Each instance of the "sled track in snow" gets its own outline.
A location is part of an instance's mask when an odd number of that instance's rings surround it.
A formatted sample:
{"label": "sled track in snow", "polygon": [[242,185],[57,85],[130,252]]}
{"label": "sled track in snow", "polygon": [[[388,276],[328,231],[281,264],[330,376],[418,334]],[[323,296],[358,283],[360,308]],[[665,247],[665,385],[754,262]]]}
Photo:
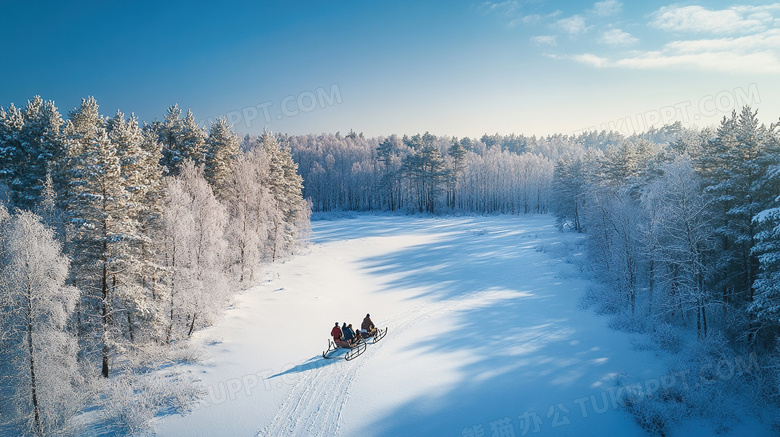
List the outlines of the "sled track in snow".
{"label": "sled track in snow", "polygon": [[369,344],[368,349],[363,355],[350,362],[339,360],[333,364],[321,366],[302,372],[283,402],[275,416],[265,428],[258,433],[258,437],[287,436],[337,436],[341,434],[341,420],[343,411],[349,400],[350,388],[357,373],[377,352],[387,342],[395,341],[395,337],[418,323],[435,316],[448,312],[469,301],[473,293],[455,298],[433,303],[422,303],[387,325],[389,329],[388,336],[376,344]]}

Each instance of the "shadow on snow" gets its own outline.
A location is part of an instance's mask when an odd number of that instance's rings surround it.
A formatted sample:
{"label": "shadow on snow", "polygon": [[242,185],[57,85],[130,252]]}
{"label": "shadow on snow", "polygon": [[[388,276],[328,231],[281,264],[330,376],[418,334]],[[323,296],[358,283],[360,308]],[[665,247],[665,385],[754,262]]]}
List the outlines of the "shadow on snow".
{"label": "shadow on snow", "polygon": [[303,362],[288,369],[269,376],[266,378],[269,380],[279,377],[301,373],[312,370],[329,366],[343,362],[343,356],[349,350],[345,349],[339,349],[331,353],[332,358],[326,359],[319,355],[313,357]]}
{"label": "shadow on snow", "polygon": [[[609,359],[629,347],[626,341],[604,340],[604,335],[614,335],[591,315],[577,308],[576,302],[586,286],[575,266],[542,252],[557,252],[561,257],[569,256],[578,235],[560,235],[549,216],[527,216],[515,219],[504,217],[410,219],[413,232],[438,234],[434,241],[362,260],[361,265],[369,274],[392,275],[382,292],[408,288],[420,290],[416,297],[454,305],[449,317],[454,327],[444,335],[405,335],[409,341],[404,347],[413,362],[417,356],[437,354],[444,360],[457,359],[458,384],[422,395],[385,414],[361,431],[374,435],[460,435],[462,430],[475,425],[482,426],[486,436],[491,434],[490,422],[509,417],[518,431],[518,416],[527,411],[537,413],[546,424],[550,405],[561,403],[569,408],[571,425],[558,430],[583,435],[584,419],[595,436],[605,433],[604,415],[583,419],[575,410],[574,399],[600,393],[609,387],[616,371]],[[365,237],[394,235],[398,231],[409,233],[409,226],[397,227],[395,218],[366,217],[348,223],[318,223],[315,241],[322,242],[349,239],[351,234]],[[437,369],[429,369],[420,374],[408,375],[398,384],[414,384],[415,378],[437,379]]]}

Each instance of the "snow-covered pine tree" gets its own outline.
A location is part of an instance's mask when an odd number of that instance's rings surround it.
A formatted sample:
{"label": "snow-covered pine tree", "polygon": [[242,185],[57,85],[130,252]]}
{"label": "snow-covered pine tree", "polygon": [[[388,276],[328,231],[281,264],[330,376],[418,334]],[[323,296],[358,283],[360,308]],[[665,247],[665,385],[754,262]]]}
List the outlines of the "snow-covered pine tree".
{"label": "snow-covered pine tree", "polygon": [[169,107],[163,121],[157,121],[152,125],[154,130],[158,137],[158,139],[163,146],[162,151],[163,156],[162,163],[167,170],[169,174],[177,174],[178,168],[184,158],[182,155],[180,146],[183,128],[181,120],[181,111],[177,103]]}
{"label": "snow-covered pine tree", "polygon": [[207,144],[208,151],[206,155],[205,176],[207,180],[211,183],[217,196],[222,198],[226,183],[231,171],[231,167],[234,160],[238,157],[241,152],[239,146],[239,138],[233,131],[225,118],[221,117],[215,122],[211,124],[208,137]]}
{"label": "snow-covered pine tree", "polygon": [[19,175],[19,165],[23,159],[23,152],[20,140],[20,134],[24,124],[24,117],[23,112],[12,103],[7,110],[0,108],[0,182],[12,189]]}
{"label": "snow-covered pine tree", "polygon": [[555,165],[554,170],[553,185],[556,195],[553,201],[553,210],[558,220],[559,225],[570,224],[572,228],[578,232],[583,231],[583,224],[581,219],[585,196],[585,179],[583,169],[583,164],[581,158],[575,158],[570,155],[564,155]]}
{"label": "snow-covered pine tree", "polygon": [[274,200],[275,208],[271,234],[270,255],[272,262],[278,257],[286,256],[291,253],[296,243],[296,233],[295,224],[298,214],[302,212],[304,205],[302,195],[303,181],[297,171],[297,165],[292,158],[289,147],[280,146],[274,137],[270,132],[265,132],[261,138],[260,143],[269,160],[269,172],[266,184],[269,188]]}
{"label": "snow-covered pine tree", "polygon": [[20,434],[49,435],[52,431],[61,430],[67,420],[80,406],[78,392],[74,386],[79,380],[77,364],[77,343],[75,337],[66,330],[66,323],[73,313],[79,291],[64,284],[68,276],[68,258],[61,253],[61,245],[55,238],[53,230],[42,224],[39,217],[28,211],[20,210],[2,226],[3,253],[0,280],[0,292],[4,317],[0,318],[1,330],[4,334],[0,340],[3,350],[0,360],[0,372],[7,372],[4,386],[11,392],[11,396],[0,399],[0,407],[5,413],[14,412],[6,417]]}
{"label": "snow-covered pine tree", "polygon": [[[754,297],[749,307],[749,311],[762,326],[776,327],[780,325],[780,163],[767,163],[766,175],[754,186],[754,191],[760,191],[763,196],[774,196],[773,200],[766,202],[764,209],[753,217],[753,224],[756,229],[755,242],[751,254],[756,257],[759,263],[759,270],[755,281],[753,285]],[[765,156],[771,159],[777,159],[778,155],[777,149],[780,145],[780,139],[777,131],[778,125],[772,125],[767,133],[770,153]]]}
{"label": "snow-covered pine tree", "polygon": [[777,161],[776,147],[765,126],[758,123],[756,112],[746,106],[739,114],[735,110],[730,117],[724,117],[717,131],[717,137],[705,145],[703,158],[699,161],[699,168],[705,179],[705,192],[713,197],[713,208],[717,218],[716,226],[720,240],[721,249],[717,258],[718,267],[714,285],[721,290],[722,301],[737,304],[749,304],[753,297],[752,287],[758,271],[758,260],[751,254],[757,231],[753,219],[759,212],[767,208],[774,195],[761,189],[761,184],[770,166]]}
{"label": "snow-covered pine tree", "polygon": [[64,157],[64,151],[61,134],[62,118],[52,101],[43,101],[40,96],[36,96],[29,101],[23,112],[24,124],[19,134],[19,142],[21,150],[20,160],[17,164],[18,174],[14,185],[17,192],[17,205],[26,208],[30,208],[39,200],[41,190],[51,163],[56,162]]}
{"label": "snow-covered pine tree", "polygon": [[[766,209],[755,216],[755,223],[759,230],[756,236],[756,243],[753,249],[753,253],[758,259],[760,268],[754,286],[754,298],[749,307],[750,312],[762,326],[775,328],[780,325],[780,206]],[[775,169],[772,176],[777,179],[780,169]],[[777,200],[780,204],[780,196]]]}
{"label": "snow-covered pine tree", "polygon": [[99,115],[97,103],[93,97],[89,97],[70,113],[70,119],[65,129],[65,139],[68,156],[66,181],[69,189],[66,211],[68,239],[77,282],[100,315],[100,342],[103,376],[108,378],[111,344],[115,339],[112,331],[113,319],[112,300],[126,261],[123,240],[132,229],[132,224],[127,218],[127,197],[117,148],[108,135],[103,118]]}
{"label": "snow-covered pine tree", "polygon": [[442,187],[445,181],[445,173],[444,160],[440,150],[435,143],[436,138],[427,132],[421,136],[417,134],[411,138],[410,145],[415,151],[403,159],[403,172],[409,181],[415,203],[419,212],[434,212],[438,196],[443,191]]}
{"label": "snow-covered pine tree", "polygon": [[188,110],[181,122],[182,128],[180,143],[181,154],[184,159],[188,159],[197,165],[204,164],[208,153],[208,146],[206,142],[207,134],[203,127],[198,125],[191,110]]}
{"label": "snow-covered pine tree", "polygon": [[124,309],[128,336],[133,342],[140,320],[149,322],[154,319],[155,309],[153,285],[158,269],[155,253],[155,226],[160,214],[160,207],[162,168],[159,163],[161,158],[161,147],[154,137],[142,131],[134,115],[127,120],[121,112],[117,110],[117,114],[106,122],[109,137],[117,149],[121,170],[121,180],[126,200],[124,233],[120,242],[124,267],[118,275],[118,287],[115,291],[118,302]]}
{"label": "snow-covered pine tree", "polygon": [[452,163],[452,167],[448,173],[448,178],[447,206],[452,209],[456,208],[456,200],[457,186],[465,171],[466,165],[466,157],[468,152],[461,142],[456,137],[452,139],[452,143],[448,150],[448,154],[451,158]]}
{"label": "snow-covered pine tree", "polygon": [[640,187],[652,178],[652,171],[661,153],[657,146],[645,140],[641,139],[636,141],[624,141],[616,146],[608,147],[602,159],[600,179],[609,185],[615,187],[624,185],[628,186],[632,195],[638,199]]}
{"label": "snow-covered pine tree", "polygon": [[381,177],[380,182],[381,193],[376,193],[384,197],[384,202],[380,201],[380,206],[385,205],[391,212],[401,207],[401,177],[400,166],[401,162],[400,153],[401,140],[396,135],[392,135],[383,140],[377,148],[377,158],[380,164]]}
{"label": "snow-covered pine tree", "polygon": [[737,164],[730,159],[731,150],[736,148],[736,137],[737,119],[735,111],[730,117],[723,117],[714,137],[702,145],[702,153],[696,163],[697,170],[702,176],[704,188],[704,193],[711,197],[710,206],[712,211],[713,225],[717,232],[719,251],[716,257],[710,261],[715,267],[714,277],[710,279],[711,286],[719,291],[721,295],[720,299],[725,303],[729,302],[735,294],[734,276],[732,270],[732,265],[737,258],[733,242],[727,235],[731,220],[728,211],[735,205],[734,182],[730,177],[733,171],[732,167]]}

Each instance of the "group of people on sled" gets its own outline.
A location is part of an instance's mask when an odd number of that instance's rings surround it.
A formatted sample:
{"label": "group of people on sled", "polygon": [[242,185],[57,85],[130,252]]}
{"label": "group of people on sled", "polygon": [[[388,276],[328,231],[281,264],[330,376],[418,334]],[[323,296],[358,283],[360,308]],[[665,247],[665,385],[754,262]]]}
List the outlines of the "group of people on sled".
{"label": "group of people on sled", "polygon": [[339,323],[335,321],[335,325],[330,332],[335,344],[341,347],[351,348],[354,344],[358,343],[361,339],[367,339],[376,334],[376,328],[370,318],[370,314],[367,314],[362,323],[359,331],[355,332],[351,325],[344,322],[342,327],[339,327]]}

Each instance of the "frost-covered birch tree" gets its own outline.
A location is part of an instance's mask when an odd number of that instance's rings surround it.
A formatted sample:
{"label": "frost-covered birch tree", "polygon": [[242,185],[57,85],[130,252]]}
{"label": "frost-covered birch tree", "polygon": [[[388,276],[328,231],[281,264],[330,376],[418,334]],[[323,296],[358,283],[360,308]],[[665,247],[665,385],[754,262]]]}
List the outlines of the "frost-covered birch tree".
{"label": "frost-covered birch tree", "polygon": [[63,427],[66,420],[80,407],[79,394],[75,385],[80,381],[76,359],[78,351],[76,339],[65,327],[72,315],[78,298],[78,291],[64,284],[68,276],[69,261],[61,252],[61,244],[55,240],[54,231],[42,224],[39,216],[27,211],[20,211],[2,225],[2,238],[4,249],[2,255],[2,273],[0,277],[0,291],[3,317],[0,318],[3,352],[0,356],[0,369],[7,373],[4,383],[11,395],[0,400],[0,409],[13,412],[10,419],[17,430],[23,434],[46,435]]}
{"label": "frost-covered birch tree", "polygon": [[164,240],[161,251],[167,271],[166,277],[167,289],[168,324],[165,335],[168,341],[185,335],[191,335],[196,327],[209,324],[227,297],[230,282],[225,273],[226,244],[224,235],[227,219],[227,209],[218,201],[203,174],[203,167],[184,160],[180,175],[169,179],[166,184],[162,233]]}
{"label": "frost-covered birch tree", "polygon": [[223,194],[229,213],[229,221],[227,235],[234,265],[239,272],[239,282],[253,281],[257,270],[262,262],[275,216],[273,211],[274,203],[269,187],[264,182],[268,179],[269,165],[268,158],[263,148],[256,148],[239,156],[232,164],[232,169],[226,177]]}
{"label": "frost-covered birch tree", "polygon": [[649,223],[650,255],[656,264],[659,281],[666,293],[663,303],[663,310],[685,317],[689,311],[695,314],[697,333],[700,337],[706,336],[708,325],[708,308],[715,303],[708,282],[713,272],[707,256],[716,246],[715,234],[709,209],[711,201],[701,192],[701,181],[689,157],[683,155],[660,167],[663,175],[651,183],[645,189],[642,198],[642,205],[655,218]]}

